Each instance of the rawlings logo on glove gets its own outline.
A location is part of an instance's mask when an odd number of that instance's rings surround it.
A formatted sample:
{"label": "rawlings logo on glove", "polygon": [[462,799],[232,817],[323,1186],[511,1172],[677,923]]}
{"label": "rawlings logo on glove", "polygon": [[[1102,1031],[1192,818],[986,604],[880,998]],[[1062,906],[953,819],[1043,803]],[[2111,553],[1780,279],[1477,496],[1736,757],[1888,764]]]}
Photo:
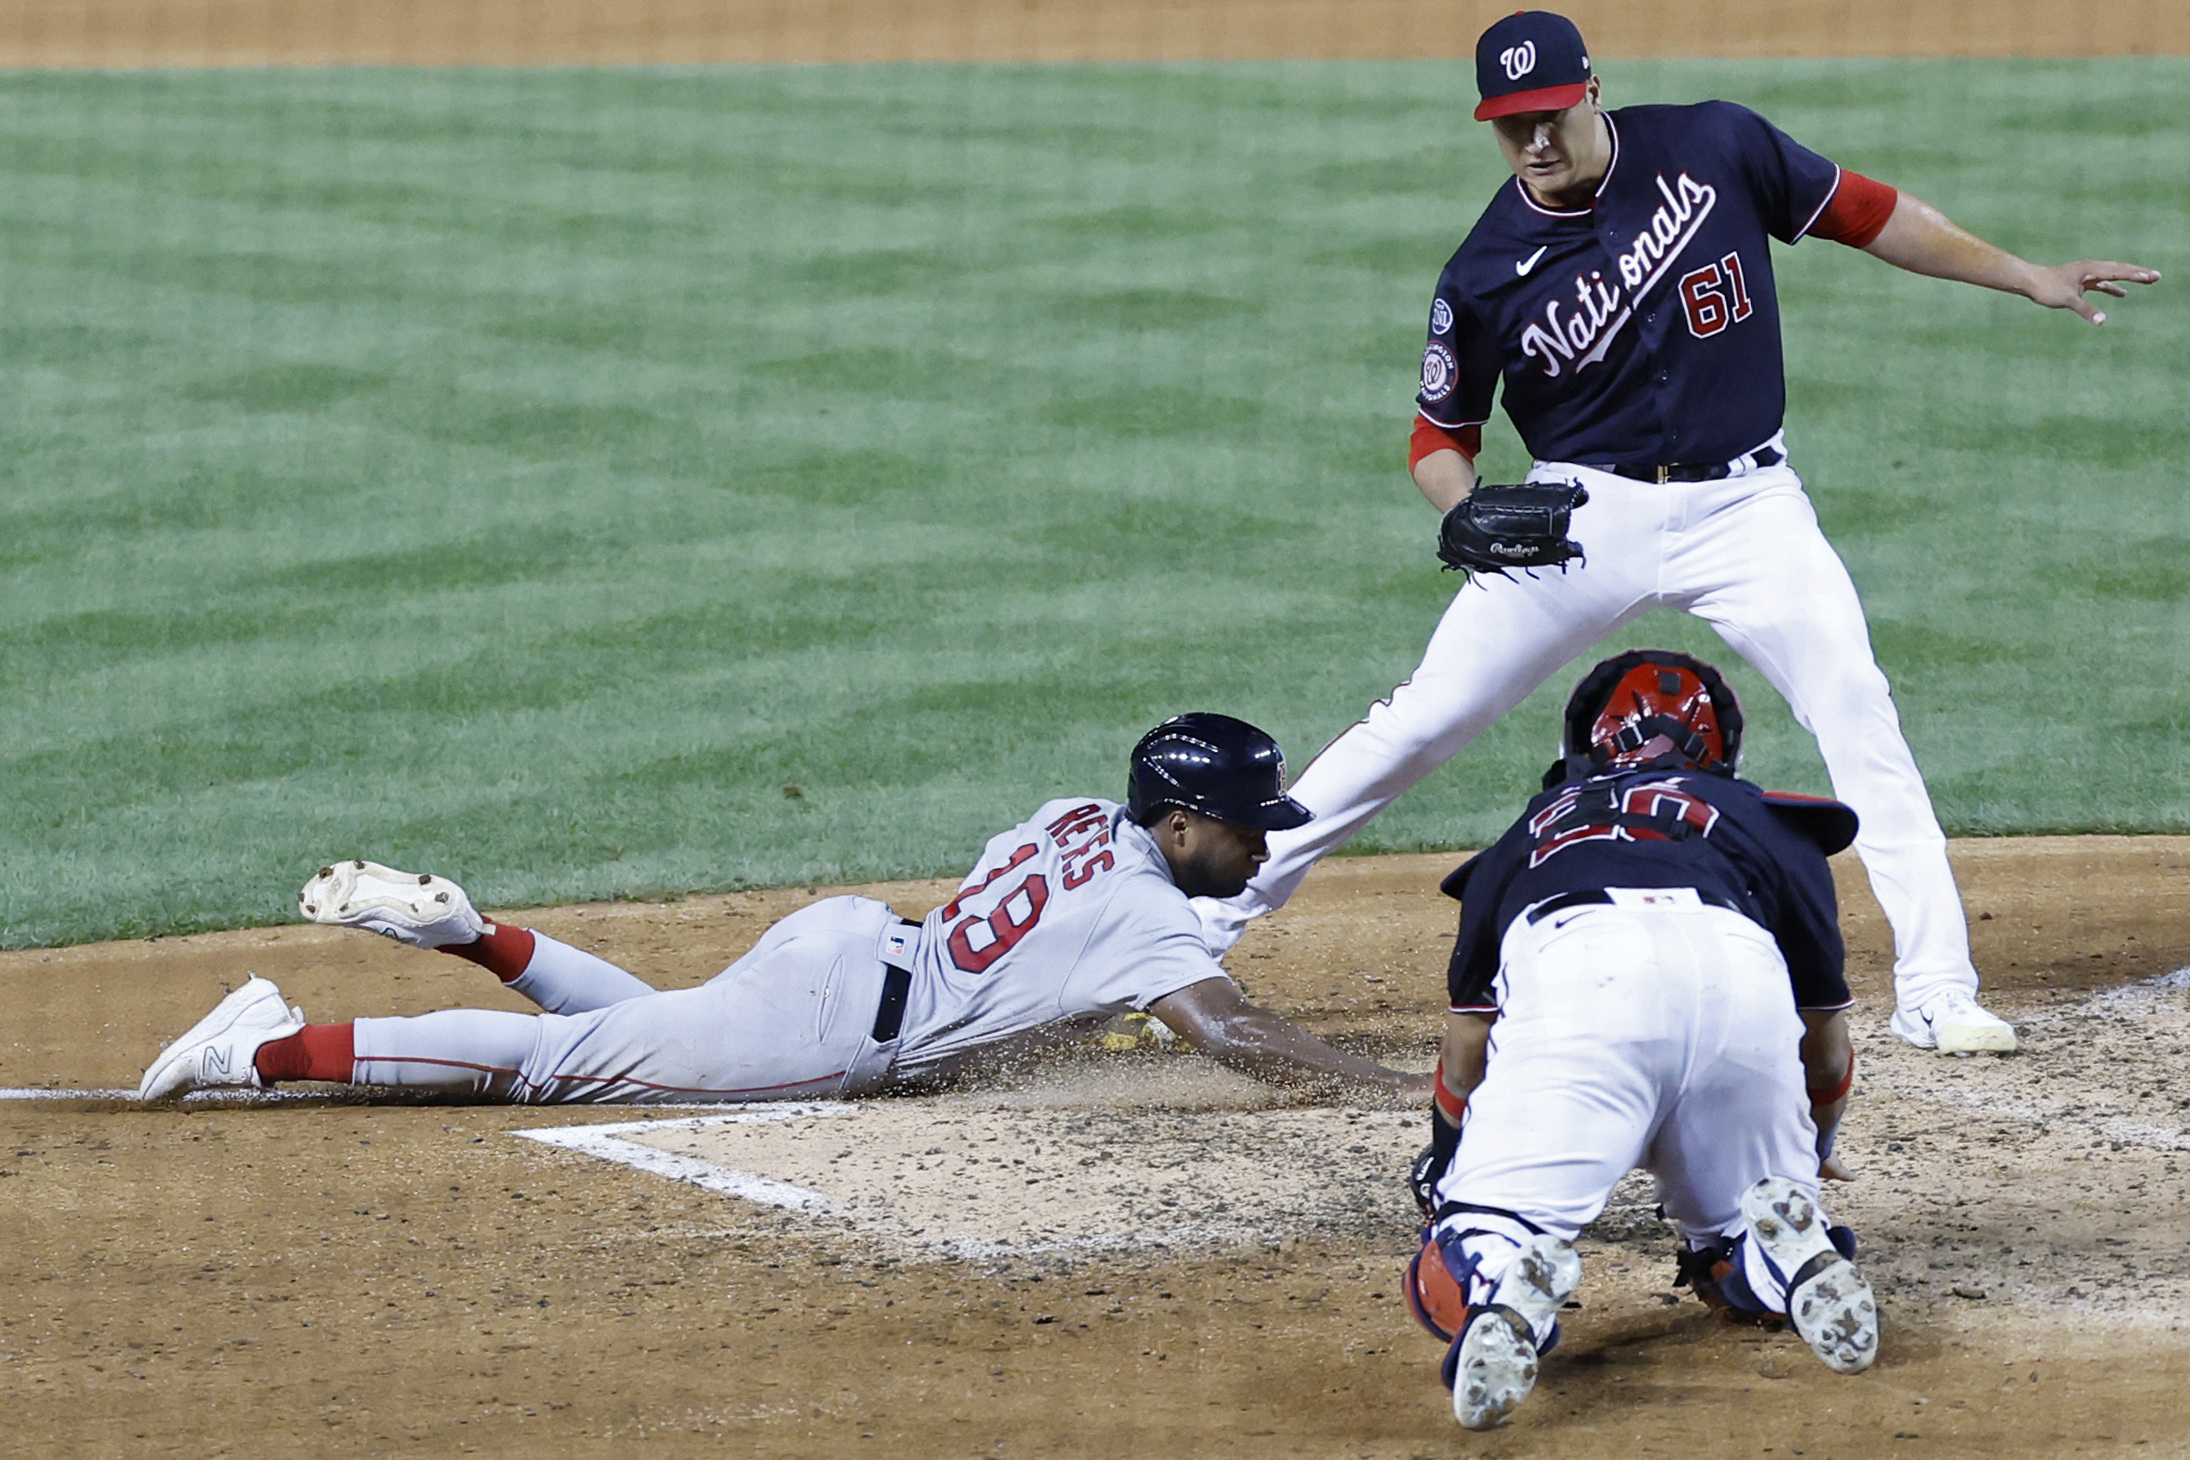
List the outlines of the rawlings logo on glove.
{"label": "rawlings logo on glove", "polygon": [[1511,568],[1564,567],[1568,562],[1585,557],[1580,545],[1567,536],[1572,512],[1589,501],[1587,491],[1577,483],[1548,482],[1511,485],[1484,484],[1443,516],[1437,553],[1446,568],[1474,573],[1502,573]]}

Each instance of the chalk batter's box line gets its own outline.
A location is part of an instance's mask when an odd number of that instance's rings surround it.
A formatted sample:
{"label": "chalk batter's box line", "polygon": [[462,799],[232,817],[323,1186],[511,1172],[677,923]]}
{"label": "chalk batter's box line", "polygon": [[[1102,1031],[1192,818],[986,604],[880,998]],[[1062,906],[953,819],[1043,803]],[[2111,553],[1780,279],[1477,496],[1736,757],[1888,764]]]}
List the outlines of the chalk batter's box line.
{"label": "chalk batter's box line", "polygon": [[512,1135],[583,1154],[756,1203],[816,1215],[831,1211],[831,1203],[823,1194],[755,1174],[739,1171],[620,1138],[627,1133],[701,1129],[718,1125],[778,1122],[813,1117],[851,1114],[855,1107],[839,1103],[815,1102],[738,1108],[737,1113],[680,1119],[582,1125],[511,1131]]}
{"label": "chalk batter's box line", "polygon": [[[624,1134],[856,1114],[860,1107],[840,1101],[734,1107],[735,1114],[510,1131],[511,1135],[570,1150],[722,1194],[809,1215],[832,1215],[837,1210],[825,1194],[619,1138]],[[998,1242],[957,1234],[934,1237],[895,1229],[887,1220],[878,1227],[870,1221],[859,1221],[862,1227],[933,1252],[966,1260],[989,1261],[1055,1252],[1085,1253],[1230,1242],[1256,1235],[1256,1230],[1235,1224],[1201,1222],[1185,1224],[1154,1237],[1148,1234],[1079,1235],[1050,1241]]]}
{"label": "chalk batter's box line", "polygon": [[[96,1089],[92,1088],[0,1087],[0,1101],[118,1100],[136,1102],[138,1092],[133,1088]],[[179,1098],[188,1102],[214,1101],[241,1104],[270,1104],[311,1101],[326,1102],[327,1094],[303,1091],[228,1089],[209,1089],[190,1092]]]}

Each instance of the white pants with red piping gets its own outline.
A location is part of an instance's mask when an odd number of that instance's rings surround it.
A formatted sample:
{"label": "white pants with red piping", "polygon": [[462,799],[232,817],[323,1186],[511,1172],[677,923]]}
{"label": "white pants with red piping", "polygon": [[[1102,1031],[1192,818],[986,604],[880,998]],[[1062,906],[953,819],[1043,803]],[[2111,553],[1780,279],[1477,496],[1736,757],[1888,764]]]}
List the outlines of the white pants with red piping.
{"label": "white pants with red piping", "polygon": [[535,932],[534,955],[524,975],[510,986],[554,1012],[532,1015],[465,1008],[406,1018],[356,1019],[352,1083],[474,1094],[517,1103],[731,1102],[856,1094],[885,1078],[894,1047],[871,1039],[884,978],[877,945],[898,920],[885,903],[838,896],[817,902],[777,922],[746,955],[703,986],[659,992],[606,961]]}

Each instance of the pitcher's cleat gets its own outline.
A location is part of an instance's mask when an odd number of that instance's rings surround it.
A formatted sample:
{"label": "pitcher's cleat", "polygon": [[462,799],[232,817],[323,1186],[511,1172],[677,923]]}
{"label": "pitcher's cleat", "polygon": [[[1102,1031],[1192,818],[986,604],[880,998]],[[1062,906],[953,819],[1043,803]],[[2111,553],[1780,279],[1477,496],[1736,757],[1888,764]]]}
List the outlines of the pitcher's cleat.
{"label": "pitcher's cleat", "polygon": [[2013,1053],[2019,1045],[2012,1025],[1983,1009],[1969,993],[1956,987],[1932,996],[1920,1004],[1898,1007],[1889,1022],[1893,1033],[1911,1045],[1950,1054]]}
{"label": "pitcher's cleat", "polygon": [[430,950],[473,942],[485,935],[486,925],[460,885],[432,874],[410,874],[368,861],[353,859],[322,869],[299,891],[299,913],[313,922],[370,931],[414,947]]}
{"label": "pitcher's cleat", "polygon": [[1532,1238],[1497,1286],[1494,1302],[1471,1310],[1446,1362],[1456,1419],[1466,1429],[1483,1430],[1500,1425],[1531,1391],[1540,1367],[1536,1333],[1548,1331],[1563,1303],[1580,1281],[1580,1261],[1570,1245],[1546,1234]]}
{"label": "pitcher's cleat", "polygon": [[203,1088],[265,1088],[255,1066],[255,1054],[265,1043],[295,1034],[305,1026],[301,1011],[288,1006],[276,984],[255,974],[187,1032],[166,1047],[146,1071],[137,1092],[139,1100],[158,1101]]}
{"label": "pitcher's cleat", "polygon": [[1741,1208],[1752,1235],[1786,1283],[1788,1315],[1793,1327],[1822,1361],[1837,1372],[1854,1375],[1868,1368],[1878,1355],[1879,1321],[1873,1293],[1854,1265],[1833,1242],[1831,1232],[1809,1195],[1791,1179],[1767,1176],[1744,1193]]}

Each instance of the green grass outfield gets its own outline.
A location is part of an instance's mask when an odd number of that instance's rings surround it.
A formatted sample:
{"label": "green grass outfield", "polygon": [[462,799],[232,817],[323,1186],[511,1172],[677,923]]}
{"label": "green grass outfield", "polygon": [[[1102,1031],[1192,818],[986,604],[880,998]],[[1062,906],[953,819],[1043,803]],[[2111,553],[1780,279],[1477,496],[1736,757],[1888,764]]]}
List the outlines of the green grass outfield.
{"label": "green grass outfield", "polygon": [[[3,514],[0,941],[13,946],[283,920],[295,886],[323,859],[356,852],[457,875],[488,905],[958,871],[993,832],[1053,793],[1116,792],[1136,732],[1180,708],[1223,708],[1269,725],[1301,761],[1408,672],[1455,583],[1429,557],[1433,519],[1402,474],[1410,399],[1430,285],[1502,173],[1460,66],[1298,65],[0,74],[0,510]],[[1912,189],[2006,246],[2049,261],[2093,252],[2171,271],[2100,331],[2007,297],[1911,278],[1828,243],[1778,251],[1789,332],[1794,456],[1868,600],[1879,649],[1946,821],[1959,833],[2190,828],[2190,519],[2183,464],[2190,459],[2190,61],[1609,64],[1611,101],[1737,98],[1844,163]],[[1549,755],[1557,683],[1372,826],[1356,850],[1462,846],[1497,830]],[[1822,790],[1815,754],[1767,690],[1746,673],[1757,778]],[[1698,626],[1666,617],[1622,637],[1717,649]],[[1520,468],[1511,434],[1493,433],[1491,471]]]}

